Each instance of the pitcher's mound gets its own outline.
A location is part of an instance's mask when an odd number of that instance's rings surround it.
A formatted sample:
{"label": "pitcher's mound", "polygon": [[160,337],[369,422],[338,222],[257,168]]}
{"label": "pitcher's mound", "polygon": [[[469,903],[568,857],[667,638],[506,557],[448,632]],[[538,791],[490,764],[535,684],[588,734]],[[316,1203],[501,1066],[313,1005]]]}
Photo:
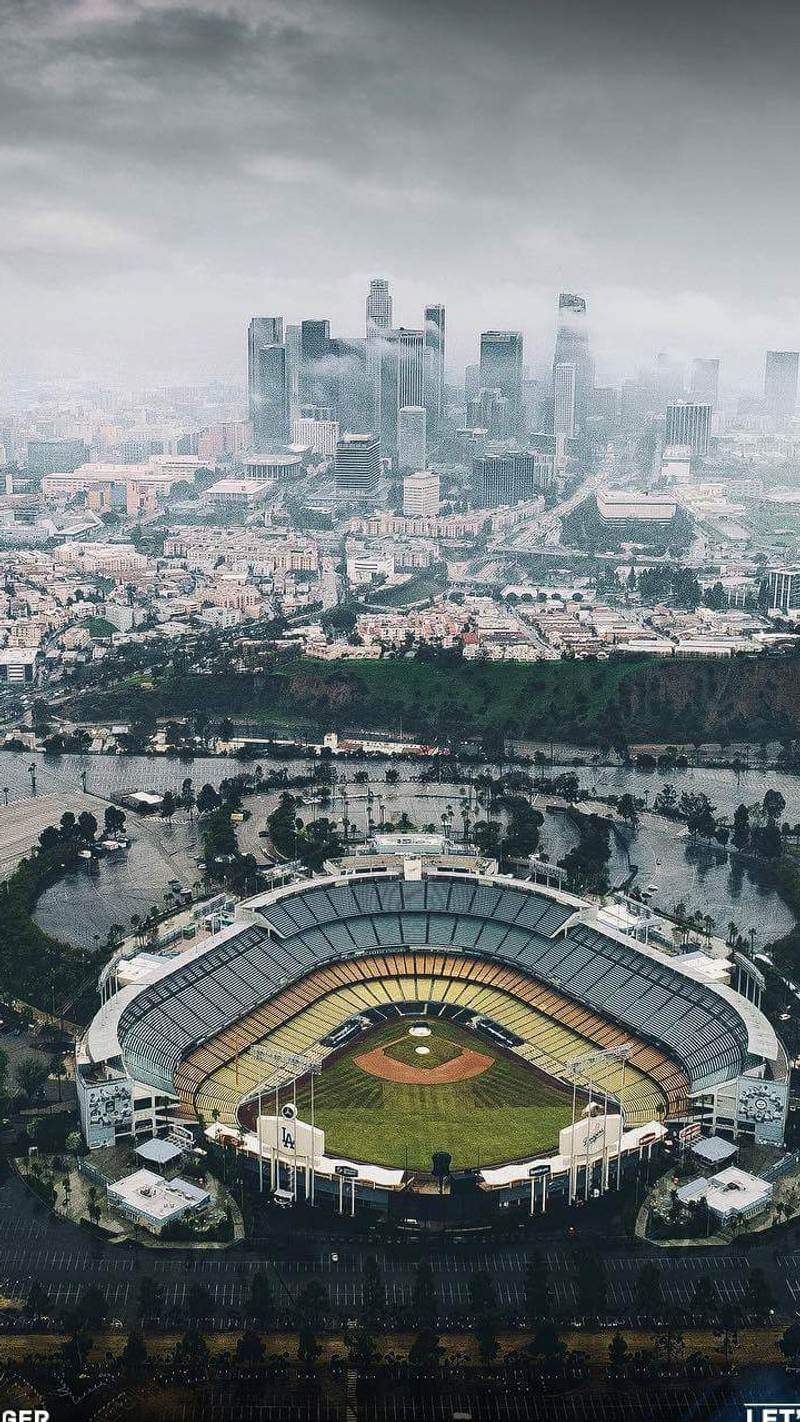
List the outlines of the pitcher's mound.
{"label": "pitcher's mound", "polygon": [[463,1048],[458,1055],[443,1063],[429,1066],[401,1061],[390,1055],[388,1050],[394,1043],[389,1043],[354,1057],[355,1062],[365,1073],[384,1080],[405,1084],[433,1086],[457,1082],[479,1076],[493,1064],[493,1058],[470,1048]]}

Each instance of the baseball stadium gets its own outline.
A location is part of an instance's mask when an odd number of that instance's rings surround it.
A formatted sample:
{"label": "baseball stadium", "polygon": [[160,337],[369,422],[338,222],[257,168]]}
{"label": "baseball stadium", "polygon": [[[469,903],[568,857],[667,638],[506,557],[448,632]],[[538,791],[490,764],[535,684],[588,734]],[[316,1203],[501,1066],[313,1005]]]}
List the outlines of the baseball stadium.
{"label": "baseball stadium", "polygon": [[[340,860],[324,877],[292,883],[237,904],[234,921],[180,952],[141,963],[121,959],[104,981],[104,1001],[78,1049],[78,1090],[88,1145],[189,1127],[213,1140],[234,1140],[258,1171],[261,1188],[291,1199],[340,1195],[344,1176],[353,1202],[382,1208],[393,1193],[426,1188],[437,1152],[477,1190],[522,1202],[540,1177],[557,1193],[600,1192],[663,1140],[672,1121],[700,1120],[718,1129],[747,1130],[737,1111],[740,1082],[786,1083],[786,1056],[759,1004],[753,980],[732,986],[733,965],[695,951],[682,953],[634,913],[586,902],[560,890],[490,873],[474,859],[360,857],[357,869]],[[108,1107],[105,1097],[129,1089],[128,1108]]]}

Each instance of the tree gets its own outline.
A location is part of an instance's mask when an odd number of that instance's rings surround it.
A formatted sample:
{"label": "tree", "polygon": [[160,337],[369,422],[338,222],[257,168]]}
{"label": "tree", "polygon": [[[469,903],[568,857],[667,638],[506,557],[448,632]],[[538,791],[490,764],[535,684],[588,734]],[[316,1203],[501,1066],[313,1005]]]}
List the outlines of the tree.
{"label": "tree", "polygon": [[242,1335],[237,1342],[236,1351],[237,1362],[244,1367],[253,1368],[261,1364],[265,1356],[265,1346],[259,1335],[252,1330],[248,1329]]}
{"label": "tree", "polygon": [[21,1059],[16,1065],[14,1071],[14,1079],[19,1092],[32,1102],[42,1094],[49,1072],[47,1064],[38,1057],[29,1056]]}
{"label": "tree", "polygon": [[754,1315],[761,1322],[771,1311],[774,1300],[773,1289],[763,1268],[759,1267],[749,1269],[746,1282],[744,1302],[746,1310]]}
{"label": "tree", "polygon": [[562,1362],[566,1356],[567,1349],[556,1328],[552,1322],[544,1322],[539,1324],[526,1351],[532,1356],[551,1364]]}
{"label": "tree", "polygon": [[628,1352],[628,1345],[624,1336],[618,1331],[613,1334],[611,1342],[608,1347],[609,1362],[612,1368],[619,1369],[623,1368],[627,1360]]}
{"label": "tree", "polygon": [[485,1366],[490,1365],[496,1357],[499,1347],[499,1341],[497,1335],[497,1295],[493,1281],[487,1273],[481,1272],[471,1278],[468,1289],[470,1309],[473,1316],[473,1326],[481,1362]]}
{"label": "tree", "polygon": [[117,834],[123,831],[126,821],[126,817],[125,812],[115,805],[109,805],[105,808],[104,815],[104,824],[106,832],[110,834]]}
{"label": "tree", "polygon": [[229,742],[233,739],[235,730],[233,722],[231,718],[226,716],[220,722],[218,728],[218,739],[224,742]]}
{"label": "tree", "polygon": [[439,1366],[442,1356],[443,1350],[440,1344],[440,1336],[434,1328],[424,1327],[419,1330],[412,1343],[409,1352],[409,1362],[413,1368],[423,1371],[428,1371]]}
{"label": "tree", "polygon": [[658,1265],[648,1261],[642,1266],[637,1277],[635,1301],[637,1313],[649,1318],[657,1313],[662,1300],[661,1271]]}
{"label": "tree", "polygon": [[141,1374],[147,1364],[148,1356],[145,1340],[140,1330],[133,1329],[129,1334],[124,1348],[121,1355],[121,1361],[124,1368],[133,1375]]}
{"label": "tree", "polygon": [[386,1306],[386,1292],[377,1260],[372,1255],[364,1260],[363,1299],[363,1315],[365,1323],[374,1327],[380,1327],[384,1318]]}
{"label": "tree", "polygon": [[578,1256],[576,1272],[576,1283],[580,1310],[586,1318],[593,1318],[605,1310],[607,1290],[605,1268],[602,1258],[592,1250],[582,1250]]}
{"label": "tree", "polygon": [[51,1310],[50,1299],[45,1289],[35,1280],[31,1286],[24,1307],[24,1312],[29,1315],[36,1316],[48,1316]]}
{"label": "tree", "polygon": [[275,1316],[275,1306],[273,1292],[268,1275],[258,1272],[253,1275],[251,1283],[248,1312],[265,1328],[273,1327]]}
{"label": "tree", "polygon": [[94,815],[90,812],[86,811],[82,811],[78,817],[77,824],[78,832],[81,839],[88,844],[93,842],[97,833],[98,823]]}
{"label": "tree", "polygon": [[207,1368],[209,1360],[209,1350],[205,1339],[198,1329],[192,1327],[176,1345],[174,1361],[179,1366],[187,1369],[195,1373],[204,1373]]}
{"label": "tree", "polygon": [[144,1275],[140,1281],[138,1295],[138,1313],[141,1320],[151,1321],[163,1316],[165,1305],[165,1295],[162,1286],[158,1284],[152,1276]]}
{"label": "tree", "polygon": [[201,789],[197,797],[197,809],[200,814],[208,814],[214,811],[220,805],[220,798],[214,787],[209,784],[204,784]]}
{"label": "tree", "polygon": [[163,795],[160,813],[162,818],[170,822],[177,808],[177,802],[174,795],[170,790],[166,790]]}
{"label": "tree", "polygon": [[786,1328],[780,1339],[778,1346],[785,1359],[789,1362],[796,1364],[800,1358],[800,1323],[794,1322]]}
{"label": "tree", "polygon": [[773,821],[778,819],[784,811],[786,804],[784,797],[780,792],[770,787],[766,792],[763,798],[762,805],[763,811],[766,818]]}
{"label": "tree", "polygon": [[725,1304],[720,1308],[718,1324],[714,1331],[716,1336],[720,1341],[718,1349],[723,1355],[725,1371],[729,1371],[732,1354],[738,1342],[739,1308],[734,1304]]}
{"label": "tree", "polygon": [[435,1330],[438,1319],[438,1299],[435,1286],[433,1270],[428,1262],[418,1264],[413,1284],[411,1305],[413,1318],[421,1330],[426,1329]]}
{"label": "tree", "polygon": [[216,1307],[214,1297],[204,1285],[195,1282],[189,1286],[186,1296],[186,1312],[190,1319],[195,1322],[212,1318]]}
{"label": "tree", "polygon": [[719,1305],[719,1297],[713,1280],[710,1276],[704,1275],[697,1279],[690,1306],[693,1313],[707,1321],[715,1312]]}
{"label": "tree", "polygon": [[108,1315],[108,1301],[105,1293],[98,1285],[88,1285],[83,1291],[79,1298],[75,1311],[75,1315],[79,1328],[92,1332],[101,1331],[105,1326]]}
{"label": "tree", "polygon": [[525,1312],[530,1321],[549,1319],[552,1309],[552,1302],[549,1289],[549,1269],[545,1256],[539,1251],[534,1251],[527,1257],[524,1280],[524,1290]]}

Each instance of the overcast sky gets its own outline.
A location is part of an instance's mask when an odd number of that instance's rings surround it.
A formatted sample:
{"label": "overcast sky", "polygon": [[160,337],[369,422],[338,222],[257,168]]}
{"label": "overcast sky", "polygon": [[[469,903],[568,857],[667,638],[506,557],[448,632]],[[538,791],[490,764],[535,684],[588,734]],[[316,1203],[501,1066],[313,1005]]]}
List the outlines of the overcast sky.
{"label": "overcast sky", "polygon": [[620,376],[658,350],[723,357],[729,384],[758,382],[766,345],[797,347],[800,341],[799,106],[795,72],[800,39],[800,3],[787,0],[350,0],[0,0],[0,373],[152,381],[243,375],[246,321],[252,313],[330,318],[336,334],[362,334],[368,278],[390,278],[398,324],[419,325],[424,301],[445,301],[453,366],[474,358],[477,334],[483,326],[521,327],[530,363],[550,357],[558,290],[587,295],[600,378]]}

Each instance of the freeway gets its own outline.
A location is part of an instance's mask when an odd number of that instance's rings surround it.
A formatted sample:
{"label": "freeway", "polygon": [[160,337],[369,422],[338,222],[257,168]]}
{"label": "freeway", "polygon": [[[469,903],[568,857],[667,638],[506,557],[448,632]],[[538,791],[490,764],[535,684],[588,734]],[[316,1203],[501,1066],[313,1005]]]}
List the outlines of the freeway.
{"label": "freeway", "polygon": [[[73,1306],[86,1284],[97,1283],[106,1293],[112,1318],[127,1326],[135,1320],[140,1277],[150,1275],[165,1291],[165,1325],[179,1317],[192,1283],[201,1283],[214,1298],[216,1327],[240,1326],[254,1273],[265,1270],[271,1275],[277,1306],[288,1311],[299,1291],[313,1277],[326,1286],[336,1323],[351,1317],[362,1301],[364,1259],[377,1254],[390,1307],[410,1304],[418,1251],[382,1250],[373,1243],[322,1233],[306,1234],[294,1250],[286,1244],[286,1216],[281,1216],[281,1236],[263,1238],[257,1251],[195,1254],[102,1244],[68,1222],[56,1218],[33,1199],[13,1174],[0,1185],[0,1292],[10,1299],[25,1299],[34,1279],[45,1288],[55,1311]],[[605,1262],[609,1319],[630,1313],[643,1260],[655,1258],[660,1268],[662,1294],[666,1305],[688,1308],[699,1279],[712,1276],[721,1303],[739,1303],[744,1296],[748,1269],[762,1266],[773,1288],[778,1319],[800,1317],[800,1247],[754,1244],[749,1250],[690,1248],[677,1255],[605,1239],[602,1234],[579,1240],[598,1248]],[[468,1291],[471,1275],[484,1270],[494,1278],[501,1310],[508,1322],[523,1321],[526,1246],[485,1242],[425,1250],[434,1270],[444,1326],[458,1326],[468,1311]],[[574,1250],[564,1239],[563,1231],[537,1242],[550,1268],[550,1287],[555,1309],[567,1317],[577,1310]]]}

